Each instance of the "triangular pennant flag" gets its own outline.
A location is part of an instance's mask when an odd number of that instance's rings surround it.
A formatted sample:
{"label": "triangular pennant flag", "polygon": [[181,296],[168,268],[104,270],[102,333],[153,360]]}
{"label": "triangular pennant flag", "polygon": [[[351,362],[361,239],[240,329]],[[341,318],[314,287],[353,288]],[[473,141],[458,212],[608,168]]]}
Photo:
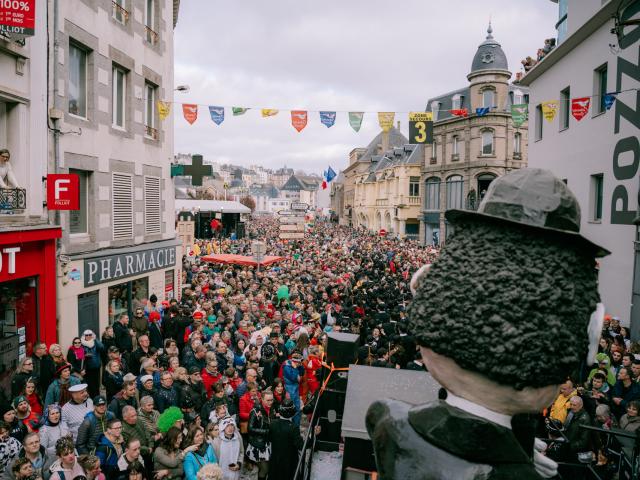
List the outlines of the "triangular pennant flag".
{"label": "triangular pennant flag", "polygon": [[263,108],[262,110],[261,108],[261,113],[262,117],[268,117],[277,115],[279,112],[279,110],[277,109]]}
{"label": "triangular pennant flag", "polygon": [[616,99],[616,97],[617,93],[608,93],[604,95],[603,99],[605,110],[610,110],[613,105]]}
{"label": "triangular pennant flag", "polygon": [[237,116],[245,114],[249,109],[250,108],[236,107],[232,107],[232,112],[234,116]]}
{"label": "triangular pennant flag", "polygon": [[378,112],[379,125],[383,132],[388,132],[393,126],[394,116],[395,118],[395,112]]}
{"label": "triangular pennant flag", "polygon": [[327,188],[327,183],[324,179],[322,182],[322,188],[323,190]]}
{"label": "triangular pennant flag", "polygon": [[450,113],[455,116],[462,117],[468,117],[468,109],[466,108],[462,108],[464,109],[454,109],[450,110]]}
{"label": "triangular pennant flag", "polygon": [[352,128],[357,132],[360,130],[364,114],[364,112],[349,112],[349,123]]}
{"label": "triangular pennant flag", "polygon": [[517,128],[521,126],[528,118],[528,104],[515,104],[511,106],[511,112],[513,125]]}
{"label": "triangular pennant flag", "polygon": [[328,128],[332,127],[334,125],[336,117],[336,112],[334,111],[319,111],[321,123],[324,125]]}
{"label": "triangular pennant flag", "polygon": [[299,132],[303,130],[307,126],[308,118],[308,112],[300,110],[291,110],[291,118],[292,126]]}
{"label": "triangular pennant flag", "polygon": [[183,115],[185,119],[189,124],[193,124],[196,121],[198,113],[198,104],[182,104],[183,111]]}
{"label": "triangular pennant flag", "polygon": [[558,101],[549,101],[541,103],[543,117],[548,121],[551,122],[553,121],[556,115],[558,108]]}
{"label": "triangular pennant flag", "polygon": [[590,104],[590,97],[584,97],[580,98],[575,98],[571,100],[571,112],[575,119],[579,121],[586,116],[589,110]]}
{"label": "triangular pennant flag", "polygon": [[157,103],[157,107],[160,120],[163,120],[167,118],[170,112],[170,103],[158,100]]}
{"label": "triangular pennant flag", "polygon": [[337,175],[335,171],[329,166],[328,171],[327,169],[326,175],[325,177],[327,182],[331,182],[336,176]]}
{"label": "triangular pennant flag", "polygon": [[490,109],[489,107],[482,107],[480,108],[476,108],[476,114],[479,118],[480,117],[487,115],[489,113]]}
{"label": "triangular pennant flag", "polygon": [[224,121],[225,111],[224,107],[214,106],[209,106],[209,109],[212,121],[218,125],[219,125]]}

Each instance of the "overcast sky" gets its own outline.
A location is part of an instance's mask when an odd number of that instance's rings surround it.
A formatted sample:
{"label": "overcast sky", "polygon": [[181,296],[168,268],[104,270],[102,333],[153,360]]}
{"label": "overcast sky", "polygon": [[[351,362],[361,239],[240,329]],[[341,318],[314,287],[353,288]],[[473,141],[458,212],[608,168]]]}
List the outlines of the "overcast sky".
{"label": "overcast sky", "polygon": [[[348,154],[353,148],[365,146],[380,132],[376,111],[395,111],[403,133],[407,136],[407,111],[424,111],[428,98],[468,85],[466,77],[478,45],[486,38],[487,21],[491,18],[495,39],[501,43],[513,73],[520,71],[520,60],[529,54],[533,56],[546,38],[555,36],[554,25],[557,19],[557,4],[547,0],[399,0],[392,2],[385,0],[201,0],[181,2],[178,25],[175,30],[175,85],[190,85],[190,93],[175,92],[175,153],[199,153],[209,160],[246,166],[256,164],[271,168],[285,166],[320,173],[330,165],[337,171],[348,165]],[[289,109],[310,110],[308,125],[300,134],[292,127]],[[200,103],[197,121],[191,126],[184,120],[180,103]],[[354,132],[348,124],[347,111],[366,111],[360,133]],[[210,118],[207,105],[227,106],[224,123],[217,127]],[[329,129],[320,123],[318,110],[338,111],[335,125]],[[276,117],[261,118],[259,108],[280,108]],[[233,117],[230,106],[253,107],[243,116]]]}

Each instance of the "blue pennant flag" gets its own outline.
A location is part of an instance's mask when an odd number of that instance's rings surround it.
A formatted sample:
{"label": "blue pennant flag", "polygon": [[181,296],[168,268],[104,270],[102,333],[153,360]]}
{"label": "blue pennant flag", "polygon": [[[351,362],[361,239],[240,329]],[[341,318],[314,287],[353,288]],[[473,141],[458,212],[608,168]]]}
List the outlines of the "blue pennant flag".
{"label": "blue pennant flag", "polygon": [[334,125],[336,117],[336,112],[334,111],[319,111],[320,115],[321,123],[327,127],[328,128],[329,128]]}
{"label": "blue pennant flag", "polygon": [[605,109],[608,110],[612,107],[616,99],[616,94],[618,93],[608,93],[604,95],[603,100]]}
{"label": "blue pennant flag", "polygon": [[325,178],[328,183],[332,181],[336,176],[336,172],[329,166],[328,170],[327,170]]}
{"label": "blue pennant flag", "polygon": [[476,111],[476,115],[480,117],[484,116],[488,114],[490,110],[490,107],[484,107],[480,108],[476,108],[475,113]]}
{"label": "blue pennant flag", "polygon": [[220,125],[224,120],[224,107],[214,106],[209,106],[209,109],[212,121],[218,125]]}

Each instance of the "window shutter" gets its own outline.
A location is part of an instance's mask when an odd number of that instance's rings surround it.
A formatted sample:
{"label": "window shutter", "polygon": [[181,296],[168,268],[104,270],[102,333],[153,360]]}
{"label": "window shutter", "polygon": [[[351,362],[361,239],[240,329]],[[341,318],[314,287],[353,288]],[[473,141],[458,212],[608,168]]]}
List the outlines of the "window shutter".
{"label": "window shutter", "polygon": [[112,189],[113,235],[113,240],[124,239],[129,239],[133,237],[133,199],[132,176],[125,174],[113,173],[112,178]]}
{"label": "window shutter", "polygon": [[160,181],[160,177],[144,176],[144,197],[145,219],[145,234],[161,234],[161,204]]}

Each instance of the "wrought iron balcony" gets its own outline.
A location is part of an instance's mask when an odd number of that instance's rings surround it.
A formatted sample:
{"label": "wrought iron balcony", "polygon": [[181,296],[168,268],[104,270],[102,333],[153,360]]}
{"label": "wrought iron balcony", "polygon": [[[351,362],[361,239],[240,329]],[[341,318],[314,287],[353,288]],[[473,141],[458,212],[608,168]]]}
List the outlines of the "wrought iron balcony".
{"label": "wrought iron balcony", "polygon": [[159,38],[159,34],[156,32],[151,28],[149,26],[145,26],[146,38],[147,42],[153,45],[154,45],[158,42]]}
{"label": "wrought iron balcony", "polygon": [[123,24],[125,24],[129,21],[130,12],[127,10],[115,0],[112,0],[113,16],[114,19]]}
{"label": "wrought iron balcony", "polygon": [[26,209],[26,189],[20,188],[0,188],[0,211],[17,211]]}

